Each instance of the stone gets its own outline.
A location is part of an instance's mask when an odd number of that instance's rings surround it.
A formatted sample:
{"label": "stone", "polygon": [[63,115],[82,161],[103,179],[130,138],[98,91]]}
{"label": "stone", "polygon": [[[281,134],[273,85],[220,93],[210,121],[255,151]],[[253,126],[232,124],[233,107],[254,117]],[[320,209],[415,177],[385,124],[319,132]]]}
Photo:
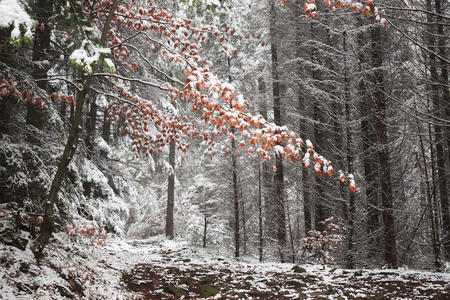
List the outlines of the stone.
{"label": "stone", "polygon": [[305,273],[307,272],[306,269],[297,265],[295,265],[292,269],[293,272],[298,273]]}
{"label": "stone", "polygon": [[200,296],[205,298],[214,296],[219,293],[219,290],[216,288],[212,286],[205,284],[200,286]]}
{"label": "stone", "polygon": [[7,228],[0,232],[0,241],[7,245],[15,247],[23,251],[25,250],[28,243],[28,240],[19,236],[18,235],[18,234],[11,229]]}
{"label": "stone", "polygon": [[185,295],[187,293],[182,289],[172,285],[168,286],[166,286],[163,288],[164,292],[171,294],[177,297],[181,297]]}

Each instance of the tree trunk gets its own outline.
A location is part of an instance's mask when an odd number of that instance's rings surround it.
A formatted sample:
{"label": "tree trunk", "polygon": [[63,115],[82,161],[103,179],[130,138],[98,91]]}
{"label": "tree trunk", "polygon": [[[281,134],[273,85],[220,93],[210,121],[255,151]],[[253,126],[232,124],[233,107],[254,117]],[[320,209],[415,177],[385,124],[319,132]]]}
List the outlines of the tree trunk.
{"label": "tree trunk", "polygon": [[242,192],[242,185],[239,181],[239,191],[240,189],[239,197],[241,205],[241,213],[243,236],[243,254],[246,255],[247,253],[247,241],[246,222],[245,207]]}
{"label": "tree trunk", "polygon": [[[234,232],[235,248],[235,252],[234,254],[237,259],[240,255],[240,233],[239,210],[239,196],[237,176],[237,163],[235,151],[236,146],[235,145],[235,141],[233,138],[232,143],[232,156],[231,154],[232,162],[232,166],[233,188],[233,192],[234,214]],[[231,127],[231,131],[234,136],[235,131],[234,127]]]}
{"label": "tree trunk", "polygon": [[175,154],[176,146],[174,142],[171,142],[169,146],[169,163],[172,169],[169,175],[168,182],[168,193],[167,204],[166,221],[165,232],[168,239],[174,239],[174,203],[175,181]]}
{"label": "tree trunk", "polygon": [[[314,184],[315,192],[314,202],[315,210],[315,216],[314,220],[315,230],[323,231],[325,228],[321,222],[328,218],[330,215],[329,211],[324,204],[326,198],[324,194],[324,180],[319,176],[315,176],[315,186]],[[313,108],[313,114],[314,124],[313,128],[315,140],[315,150],[319,151],[324,142],[323,133],[322,122],[320,114],[320,110],[317,101],[321,101],[318,99],[314,99]],[[315,70],[312,70],[313,74],[313,78],[317,79],[317,75]]]}
{"label": "tree trunk", "polygon": [[92,159],[94,151],[94,144],[96,132],[97,115],[98,107],[93,98],[90,104],[90,109],[87,120],[86,121],[86,136],[85,141],[87,149],[88,150],[87,155],[88,159]]}
{"label": "tree trunk", "polygon": [[[53,0],[37,0],[35,5],[36,13],[36,19],[38,23],[35,29],[33,44],[33,49],[32,60],[36,62],[35,68],[32,74],[34,79],[40,79],[47,78],[47,71],[48,67],[41,63],[48,59],[48,51],[50,48],[50,42],[51,28],[48,24],[49,20],[53,13]],[[38,105],[27,102],[27,123],[32,125],[39,129],[42,129],[45,121],[42,110]],[[45,89],[47,85],[45,81],[39,81],[37,84],[40,88]]]}
{"label": "tree trunk", "polygon": [[[376,134],[374,126],[374,103],[367,87],[366,80],[370,81],[370,78],[366,78],[362,65],[369,60],[367,53],[362,50],[358,50],[359,64],[359,69],[361,76],[358,85],[359,96],[361,99],[360,103],[361,119],[360,125],[362,136],[361,140],[362,148],[362,160],[364,171],[365,186],[364,187],[367,206],[366,224],[367,226],[367,234],[369,238],[368,245],[369,245],[368,254],[368,258],[375,258],[379,250],[380,241],[376,231],[381,227],[380,220],[379,197],[379,181],[377,180],[378,172],[377,156],[375,151],[377,142]],[[367,39],[364,32],[360,32],[357,37],[358,49],[364,49],[365,45]],[[358,16],[357,21],[358,26],[363,26],[362,18]]]}
{"label": "tree trunk", "polygon": [[[347,49],[347,40],[346,42],[347,35],[344,31],[343,40],[343,48],[345,57],[344,62],[345,67],[344,76],[344,94],[345,104],[346,126],[346,137],[347,143],[346,147],[348,174],[354,174],[353,163],[353,139],[352,134],[350,129],[350,125],[352,118],[350,107],[350,103],[351,99],[350,94],[350,85],[348,77]],[[354,234],[355,230],[354,217],[356,208],[355,201],[356,196],[354,192],[350,191],[348,196],[349,200],[348,220],[347,251],[347,262],[346,267],[352,269],[355,267],[354,240]]]}
{"label": "tree trunk", "polygon": [[361,123],[363,159],[362,160],[364,168],[365,186],[365,193],[367,205],[367,232],[369,236],[369,258],[374,258],[378,251],[378,246],[379,242],[375,232],[380,228],[379,215],[379,194],[377,177],[378,169],[375,156],[376,134],[374,131],[373,120],[372,100],[367,96],[367,92],[362,78],[359,86],[363,99],[361,102],[361,110],[362,118]]}
{"label": "tree trunk", "polygon": [[[286,262],[285,254],[284,253],[286,246],[286,219],[285,214],[284,191],[284,174],[282,157],[277,155],[276,158],[276,170],[274,178],[274,183],[275,187],[273,196],[275,209],[275,219],[277,227],[277,238],[280,251],[280,258],[281,262]],[[277,126],[281,126],[281,100],[280,85],[278,73],[278,65],[277,46],[275,43],[275,6],[273,2],[271,6],[270,25],[271,53],[272,67],[272,85],[273,101],[274,121]],[[277,146],[282,143],[277,142]]]}
{"label": "tree trunk", "polygon": [[[302,173],[301,177],[302,187],[303,212],[304,220],[304,236],[307,236],[307,233],[312,230],[311,199],[310,186],[309,182],[308,169],[306,168],[302,168]],[[297,112],[299,116],[298,129],[301,135],[309,135],[307,134],[306,117],[302,118],[307,112],[306,99],[302,95],[302,91],[300,87],[298,91],[298,99]],[[298,31],[298,41],[301,41],[303,33],[303,26],[302,22],[298,22],[297,33]],[[300,6],[296,6],[296,16],[297,20],[301,20],[301,17],[304,13]],[[302,52],[300,49],[301,45],[298,45],[297,56],[301,58]],[[298,66],[298,69],[301,70],[301,66]]]}
{"label": "tree trunk", "polygon": [[288,206],[287,210],[287,214],[288,228],[290,241],[291,251],[291,263],[294,264],[295,264],[296,258],[295,248],[293,231],[292,228],[291,220],[289,206]]}
{"label": "tree trunk", "polygon": [[44,220],[41,226],[41,231],[39,236],[32,244],[31,249],[36,258],[38,260],[42,257],[42,252],[46,246],[54,230],[54,214],[53,207],[57,201],[57,195],[60,189],[61,184],[68,166],[74,155],[76,150],[78,139],[79,130],[81,123],[83,107],[87,94],[93,78],[92,76],[88,76],[84,83],[84,88],[78,95],[76,104],[74,117],[71,128],[64,150],[63,154],[58,165],[57,171],[53,179],[50,190],[48,200],[45,204]]}
{"label": "tree trunk", "polygon": [[11,34],[14,28],[14,24],[11,24],[7,27],[0,27],[0,61],[5,63],[6,64],[10,65],[14,65],[16,61],[15,55],[13,51],[14,47],[10,44],[11,38]]}
{"label": "tree trunk", "polygon": [[259,207],[258,214],[259,221],[258,223],[259,227],[258,230],[259,246],[258,250],[259,254],[259,262],[263,262],[263,222],[262,191],[262,186],[261,169],[261,165],[258,161],[258,209]]}
{"label": "tree trunk", "polygon": [[207,234],[207,218],[205,214],[204,219],[204,224],[203,239],[203,247],[206,248]]}
{"label": "tree trunk", "polygon": [[[94,99],[90,101],[90,107],[89,113],[86,119],[86,132],[85,143],[87,150],[87,159],[92,160],[94,152],[94,144],[96,131],[97,113],[97,106]],[[83,184],[84,191],[84,195],[90,199],[92,190],[93,182],[91,181],[85,181]]]}
{"label": "tree trunk", "polygon": [[70,105],[69,117],[69,121],[72,125],[74,119],[75,111],[75,106],[73,102],[71,102]]}
{"label": "tree trunk", "polygon": [[425,176],[426,193],[425,193],[427,201],[427,208],[428,208],[431,227],[432,250],[433,252],[435,269],[438,270],[441,268],[441,263],[439,245],[439,235],[437,230],[438,226],[438,217],[435,212],[434,206],[432,200],[432,194],[431,190],[430,183],[427,159],[427,155],[425,151],[424,143],[422,137],[421,130],[418,119],[416,119],[418,132],[419,141],[419,145],[421,153],[423,164],[423,172]]}
{"label": "tree trunk", "polygon": [[[450,110],[447,116],[441,112],[443,112],[450,107],[450,94],[448,76],[448,72],[449,64],[443,58],[448,58],[446,44],[446,38],[443,25],[445,22],[442,17],[442,5],[441,0],[435,0],[436,21],[437,41],[437,49],[441,58],[438,60],[441,67],[441,77],[437,74],[437,70],[431,73],[433,85],[433,90],[436,89],[436,97],[433,92],[433,98],[434,116],[442,118],[446,120],[450,120]],[[443,127],[435,125],[434,129],[436,146],[437,164],[438,178],[442,216],[442,224],[443,228],[442,241],[446,260],[450,262],[450,222],[449,195],[447,181],[449,177],[450,173],[446,167],[445,148],[444,150],[445,133]],[[448,159],[450,164],[450,129],[447,128],[447,133]],[[430,52],[430,68],[433,67],[434,61],[438,63],[434,54]],[[436,48],[429,45],[432,50],[436,50]],[[434,36],[430,34],[430,39],[434,39]],[[433,19],[429,13],[428,18]],[[430,30],[431,34],[435,31]]]}
{"label": "tree trunk", "polygon": [[308,182],[308,169],[304,168],[302,170],[302,178],[303,200],[304,222],[304,235],[307,236],[307,233],[312,230],[312,225],[311,204],[311,199],[310,188]]}
{"label": "tree trunk", "polygon": [[[104,141],[108,144],[110,144],[111,128],[110,122],[108,120],[108,113],[106,109],[103,114],[102,134],[102,137]],[[101,150],[101,153],[100,153],[102,157],[107,158],[107,153],[105,150]]]}
{"label": "tree trunk", "polygon": [[14,108],[17,104],[18,100],[16,99],[11,95],[7,97],[6,96],[6,100],[4,97],[0,103],[0,133],[5,133],[6,135],[9,131],[9,125],[11,114]]}
{"label": "tree trunk", "polygon": [[[240,219],[239,210],[239,190],[237,172],[237,163],[235,139],[233,138],[231,141],[231,151],[232,167],[233,189],[234,218],[234,233],[235,251],[234,255],[236,258],[240,257],[240,224],[239,217]],[[229,57],[227,61],[228,62],[228,66],[229,82],[232,83],[231,72],[231,60]],[[231,126],[230,130],[234,138],[235,132],[235,127]],[[231,108],[231,101],[230,106]]]}
{"label": "tree trunk", "polygon": [[[11,114],[13,109],[17,102],[17,99],[15,99],[11,96],[5,98],[4,96],[2,101],[0,101],[0,133],[8,133],[9,123]],[[8,27],[0,27],[0,61],[7,63],[10,63],[11,57],[10,45],[11,33],[14,28],[14,24],[12,24]]]}
{"label": "tree trunk", "polygon": [[[46,247],[53,233],[55,225],[54,222],[54,212],[53,207],[56,203],[58,194],[68,166],[74,155],[76,150],[84,103],[93,81],[94,75],[88,75],[83,82],[83,89],[78,93],[72,125],[63,153],[59,162],[57,170],[52,182],[47,202],[45,204],[44,218],[39,236],[33,242],[31,246],[31,250],[38,261],[42,256],[44,248]],[[117,6],[118,0],[114,0],[102,31],[100,42],[100,45],[104,45],[106,40],[106,35],[109,30],[111,20]]]}
{"label": "tree trunk", "polygon": [[375,110],[375,129],[377,133],[378,143],[378,156],[380,167],[381,197],[383,209],[384,237],[384,255],[385,263],[392,267],[397,267],[397,257],[396,242],[395,223],[393,211],[393,199],[389,150],[389,143],[385,116],[386,104],[383,69],[381,70],[383,65],[382,56],[382,46],[381,27],[377,26],[371,30],[372,52],[372,61],[374,70],[373,75],[374,90],[373,94],[376,103]]}
{"label": "tree trunk", "polygon": [[[258,189],[259,195],[259,202],[258,200],[259,208],[259,259],[261,263],[263,260],[264,236],[264,232],[263,228],[264,224],[264,206],[268,201],[268,192],[270,188],[270,175],[269,170],[268,163],[264,161],[258,163],[258,175],[259,185]],[[258,80],[258,89],[262,99],[260,102],[260,114],[267,120],[267,110],[266,103],[264,95],[266,92],[266,86],[263,78],[261,76]]]}
{"label": "tree trunk", "polygon": [[433,137],[432,128],[431,124],[428,124],[428,131],[430,144],[431,172],[431,180],[430,211],[431,216],[432,220],[432,240],[433,250],[436,251],[435,256],[435,266],[438,271],[441,266],[440,260],[441,252],[440,222],[439,207],[438,199],[437,197],[438,183],[436,171],[436,160],[435,162],[436,153],[433,141]]}

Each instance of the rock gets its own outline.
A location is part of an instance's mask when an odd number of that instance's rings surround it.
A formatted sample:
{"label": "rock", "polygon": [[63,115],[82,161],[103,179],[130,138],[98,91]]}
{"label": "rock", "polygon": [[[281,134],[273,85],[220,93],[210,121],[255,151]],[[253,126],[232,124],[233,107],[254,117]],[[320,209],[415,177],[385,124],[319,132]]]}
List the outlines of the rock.
{"label": "rock", "polygon": [[274,295],[270,292],[266,291],[262,291],[255,289],[253,289],[246,293],[248,297],[254,297],[258,299],[264,299],[269,298]]}
{"label": "rock", "polygon": [[0,241],[2,242],[6,245],[12,246],[24,251],[25,250],[28,243],[28,240],[19,236],[16,232],[11,229],[7,228],[0,232]]}
{"label": "rock", "polygon": [[164,292],[171,294],[177,297],[180,297],[185,295],[186,293],[183,289],[170,285],[172,286],[167,286],[163,287]]}
{"label": "rock", "polygon": [[188,285],[190,286],[194,284],[195,280],[190,277],[184,277],[181,279],[181,283],[184,284]]}
{"label": "rock", "polygon": [[200,286],[200,296],[204,298],[210,297],[214,296],[219,293],[219,290],[216,288],[212,286],[205,284]]}
{"label": "rock", "polygon": [[303,288],[308,286],[304,283],[297,280],[288,280],[284,282],[286,286],[297,288]]}
{"label": "rock", "polygon": [[295,265],[292,269],[293,272],[298,273],[305,273],[307,272],[305,268],[304,270],[304,268],[297,265]]}
{"label": "rock", "polygon": [[29,264],[25,262],[21,262],[19,268],[20,271],[24,273],[27,273],[29,271],[30,267],[30,265]]}
{"label": "rock", "polygon": [[216,281],[216,276],[212,275],[207,275],[201,279],[202,283],[209,284],[207,283],[212,283]]}

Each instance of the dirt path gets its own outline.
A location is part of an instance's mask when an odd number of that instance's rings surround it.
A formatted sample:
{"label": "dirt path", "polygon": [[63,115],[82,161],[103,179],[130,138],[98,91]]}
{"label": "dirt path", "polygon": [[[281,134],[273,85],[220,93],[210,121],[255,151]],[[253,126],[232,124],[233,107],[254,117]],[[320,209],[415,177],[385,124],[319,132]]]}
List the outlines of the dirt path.
{"label": "dirt path", "polygon": [[407,270],[349,270],[326,268],[316,265],[295,266],[291,264],[267,263],[257,263],[250,261],[236,261],[228,252],[218,253],[220,249],[202,248],[195,248],[183,242],[166,241],[163,236],[145,241],[125,241],[121,239],[110,240],[105,248],[73,244],[66,235],[60,234],[52,245],[48,247],[47,257],[38,265],[29,249],[22,250],[7,246],[0,247],[0,299],[40,299],[63,300],[70,299],[93,300],[105,299],[126,300],[163,299],[197,299],[202,298],[231,299],[344,299],[439,299],[450,300],[450,274],[422,272]]}
{"label": "dirt path", "polygon": [[230,262],[222,258],[205,257],[192,259],[185,256],[187,248],[177,250],[161,250],[153,255],[160,258],[153,263],[138,263],[128,272],[124,273],[122,278],[128,289],[143,295],[143,299],[194,299],[212,297],[218,299],[240,298],[245,299],[357,299],[450,299],[450,274],[429,273],[405,270],[348,270],[325,268],[318,266],[294,266],[290,264],[253,264],[237,262]]}

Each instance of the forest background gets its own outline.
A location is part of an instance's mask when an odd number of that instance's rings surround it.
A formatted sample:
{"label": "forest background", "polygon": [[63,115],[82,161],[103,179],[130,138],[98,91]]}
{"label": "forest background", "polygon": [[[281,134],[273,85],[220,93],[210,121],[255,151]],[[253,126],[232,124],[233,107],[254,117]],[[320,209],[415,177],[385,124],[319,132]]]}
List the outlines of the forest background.
{"label": "forest background", "polygon": [[[248,255],[264,260],[299,261],[315,259],[305,247],[308,236],[326,239],[325,245],[343,242],[333,253],[335,261],[347,267],[402,266],[441,270],[450,259],[450,222],[449,201],[450,161],[449,24],[449,2],[435,1],[360,3],[348,1],[303,2],[295,1],[86,1],[72,2],[40,0],[20,4],[12,0],[2,0],[0,6],[10,12],[0,25],[0,201],[2,205],[2,243],[25,247],[29,242],[36,258],[41,259],[54,231],[66,231],[70,234],[92,234],[94,243],[103,244],[107,233],[135,239],[160,235],[187,240],[194,244],[229,249],[236,257]],[[332,217],[341,230],[330,234],[322,222]]]}

